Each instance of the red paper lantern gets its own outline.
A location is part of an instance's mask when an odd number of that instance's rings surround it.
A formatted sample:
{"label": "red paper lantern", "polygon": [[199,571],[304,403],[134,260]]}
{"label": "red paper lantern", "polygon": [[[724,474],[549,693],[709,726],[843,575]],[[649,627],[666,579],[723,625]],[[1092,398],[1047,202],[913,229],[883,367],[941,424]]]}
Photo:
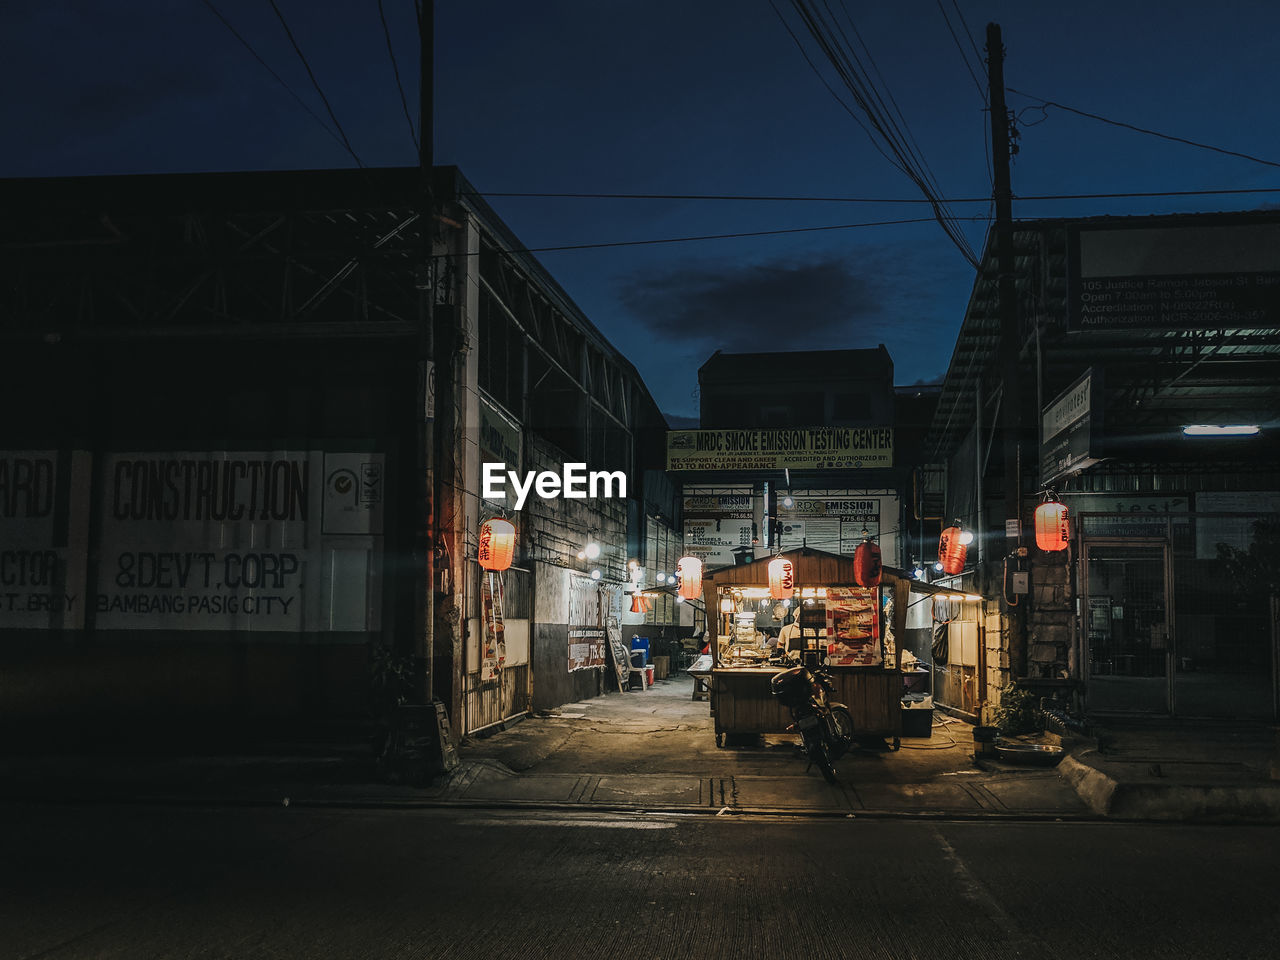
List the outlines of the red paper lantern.
{"label": "red paper lantern", "polygon": [[1065,550],[1069,542],[1068,511],[1066,505],[1055,499],[1041,504],[1035,510],[1035,524],[1036,544],[1042,551],[1055,552]]}
{"label": "red paper lantern", "polygon": [[961,542],[962,529],[958,523],[943,530],[939,542],[938,555],[944,574],[955,575],[963,571],[967,555],[967,545]]}
{"label": "red paper lantern", "polygon": [[788,599],[794,594],[794,566],[790,561],[782,557],[777,557],[768,564],[768,574],[770,594],[773,599]]}
{"label": "red paper lantern", "polygon": [[854,578],[857,585],[864,587],[873,587],[881,584],[882,572],[881,551],[877,544],[869,540],[865,540],[855,548],[854,557]]}
{"label": "red paper lantern", "polygon": [[702,561],[695,557],[681,557],[677,564],[677,572],[679,579],[678,594],[686,600],[695,599],[701,595],[702,589]]}
{"label": "red paper lantern", "polygon": [[482,524],[480,529],[478,549],[478,561],[483,569],[491,571],[501,571],[510,568],[514,556],[515,536],[515,528],[510,522],[503,519],[491,519]]}

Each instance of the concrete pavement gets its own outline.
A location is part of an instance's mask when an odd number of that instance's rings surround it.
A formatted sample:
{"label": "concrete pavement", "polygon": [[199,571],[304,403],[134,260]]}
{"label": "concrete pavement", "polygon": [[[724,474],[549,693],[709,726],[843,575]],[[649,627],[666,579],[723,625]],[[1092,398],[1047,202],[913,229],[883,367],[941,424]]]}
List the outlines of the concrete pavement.
{"label": "concrete pavement", "polygon": [[903,738],[901,751],[875,744],[856,749],[838,763],[839,785],[830,786],[806,764],[793,736],[758,736],[717,748],[708,703],[691,699],[691,679],[682,676],[651,687],[572,704],[460,744],[461,763],[450,778],[423,787],[383,783],[365,743],[325,744],[303,751],[296,746],[252,756],[133,756],[112,754],[0,757],[0,799],[64,802],[120,800],[369,806],[467,806],[669,811],[722,816],[759,813],[835,817],[931,817],[961,819],[1109,819],[1280,822],[1280,782],[1269,779],[1276,729],[1266,724],[1171,724],[1110,722],[1099,739],[1067,742],[1068,754],[1057,768],[1030,767],[990,760],[975,762],[971,726],[936,712],[931,738]]}

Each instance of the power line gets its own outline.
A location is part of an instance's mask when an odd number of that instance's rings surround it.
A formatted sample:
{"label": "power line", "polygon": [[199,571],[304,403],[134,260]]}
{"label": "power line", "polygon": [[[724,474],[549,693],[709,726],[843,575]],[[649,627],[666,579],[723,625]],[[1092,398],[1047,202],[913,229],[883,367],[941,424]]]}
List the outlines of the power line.
{"label": "power line", "polygon": [[320,86],[310,65],[297,42],[283,14],[279,8],[275,0],[267,0],[280,22],[292,46],[303,65],[311,81],[314,88],[324,104],[329,115],[342,140],[343,145],[355,160],[358,166],[364,168],[364,164],[354,150],[331,105]]}
{"label": "power line", "polygon": [[408,107],[406,95],[401,79],[394,51],[390,32],[385,13],[383,0],[377,0],[378,11],[385,38],[386,44],[402,106],[409,130],[415,149],[415,156],[420,150],[418,138]]}
{"label": "power line", "polygon": [[[957,0],[952,0],[952,4],[969,40],[970,46],[974,53],[976,59],[979,64],[985,63],[985,61],[969,27]],[[986,100],[987,92],[984,87],[983,94],[984,103]]]}
{"label": "power line", "polygon": [[[512,192],[474,191],[463,194],[494,198],[645,200],[800,202],[918,204],[932,204],[930,200],[922,197],[886,198],[862,197],[706,194],[649,194],[627,193],[553,192]],[[1015,199],[1022,201],[1050,201],[1232,195],[1280,193],[1280,188],[1231,188],[1173,191],[1141,191],[1071,194],[1014,195]],[[990,197],[944,198],[944,203],[990,203]]]}
{"label": "power line", "polygon": [[889,155],[879,143],[864,122],[851,107],[847,105],[823,75],[811,58],[801,42],[774,2],[770,0],[770,4],[781,22],[801,53],[803,58],[839,105],[843,108],[865,133],[874,148],[892,165],[905,175],[906,171],[897,160]]}
{"label": "power line", "polygon": [[[678,243],[782,235],[896,225],[928,223],[934,222],[934,218],[924,217],[867,222],[721,234],[655,239],[590,243],[513,249],[502,251],[509,254],[536,253]],[[447,254],[443,258],[454,259],[480,255],[477,253]],[[958,218],[972,220],[986,220],[985,216]]]}
{"label": "power line", "polygon": [[982,102],[986,104],[987,93],[974,70],[966,53],[953,27],[949,16],[941,0],[936,0],[938,8],[967,70],[977,88]]}
{"label": "power line", "polygon": [[[976,254],[939,198],[936,181],[871,54],[841,0],[841,6],[851,31],[870,66],[868,70],[827,0],[819,0],[826,13],[826,17],[811,0],[790,0],[790,5],[813,41],[891,155],[890,162],[906,175],[931,203],[936,220],[967,261],[976,268],[978,263]],[[771,4],[810,65],[821,76],[794,32],[771,0]],[[884,95],[871,78],[872,71],[879,76]],[[872,143],[881,148],[876,138],[872,137]]]}
{"label": "power line", "polygon": [[257,52],[210,0],[201,0],[205,5],[260,64],[340,146],[345,146],[342,140],[329,124],[324,121]]}
{"label": "power line", "polygon": [[1240,152],[1230,150],[1180,137],[1162,133],[1124,122],[1111,119],[1017,90],[1006,86],[1009,92],[1040,102],[1041,107],[1053,107],[1108,124],[1162,139],[1216,152],[1222,154],[1248,160],[1271,167],[1280,167],[1280,163]]}

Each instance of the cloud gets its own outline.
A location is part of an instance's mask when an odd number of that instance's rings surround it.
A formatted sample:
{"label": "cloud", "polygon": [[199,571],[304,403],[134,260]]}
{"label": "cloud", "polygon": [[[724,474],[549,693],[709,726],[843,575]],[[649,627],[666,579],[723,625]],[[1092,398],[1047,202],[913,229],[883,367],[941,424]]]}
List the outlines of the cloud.
{"label": "cloud", "polygon": [[840,255],[825,254],[807,259],[778,259],[755,264],[708,264],[691,268],[651,269],[624,279],[618,293],[624,308],[655,335],[671,342],[730,351],[756,351],[777,347],[781,335],[790,349],[832,347],[873,346],[894,331],[901,335],[903,290],[891,288],[877,254],[856,253]]}

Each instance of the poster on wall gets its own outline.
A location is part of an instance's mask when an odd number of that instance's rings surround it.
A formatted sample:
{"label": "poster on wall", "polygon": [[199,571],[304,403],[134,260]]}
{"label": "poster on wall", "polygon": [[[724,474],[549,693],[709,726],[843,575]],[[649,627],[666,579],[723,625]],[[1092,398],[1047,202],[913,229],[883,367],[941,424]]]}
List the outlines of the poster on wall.
{"label": "poster on wall", "polygon": [[828,588],[825,606],[826,610],[827,652],[829,664],[845,666],[879,666],[883,660],[880,641],[881,637],[879,614],[879,588],[848,587],[844,588]]}
{"label": "poster on wall", "polygon": [[81,629],[84,624],[86,601],[85,563],[91,456],[84,451],[27,451],[0,451],[0,629]]}
{"label": "poster on wall", "polygon": [[734,549],[751,549],[754,537],[754,497],[750,486],[700,489],[687,486],[683,500],[684,554],[701,560],[706,570],[735,564]]}
{"label": "poster on wall", "polygon": [[481,681],[495,680],[506,663],[505,627],[502,608],[503,582],[501,573],[485,570],[481,586],[482,618]]}
{"label": "poster on wall", "polygon": [[205,631],[361,632],[379,629],[385,463],[381,453],[203,451],[106,454],[102,464],[101,537],[93,615],[98,629],[151,629]]}
{"label": "poster on wall", "polygon": [[868,494],[864,491],[821,491],[790,493],[792,506],[779,505],[780,538],[781,550],[789,550],[806,547],[831,553],[851,556],[866,536],[879,543],[885,563],[892,565],[896,554],[896,531],[900,501],[896,496]]}
{"label": "poster on wall", "polygon": [[607,600],[599,582],[583,576],[571,576],[569,594],[568,645],[568,671],[603,667],[605,663],[605,645],[607,641],[607,621],[608,617]]}

